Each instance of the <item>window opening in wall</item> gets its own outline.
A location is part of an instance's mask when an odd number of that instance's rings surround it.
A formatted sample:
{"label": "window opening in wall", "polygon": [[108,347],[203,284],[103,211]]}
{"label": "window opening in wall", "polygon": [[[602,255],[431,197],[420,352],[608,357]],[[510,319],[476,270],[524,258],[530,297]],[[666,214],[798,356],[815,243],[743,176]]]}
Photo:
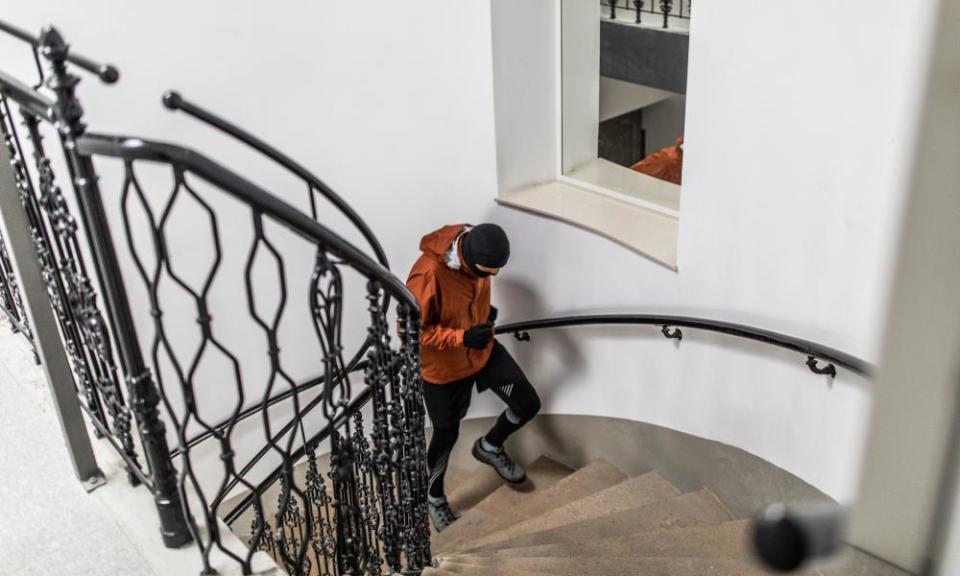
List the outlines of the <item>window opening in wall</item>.
{"label": "window opening in wall", "polygon": [[561,26],[562,124],[562,174],[568,181],[634,201],[677,217],[682,176],[687,58],[691,9],[690,0],[598,0],[594,1],[562,0]]}
{"label": "window opening in wall", "polygon": [[[617,0],[560,0],[557,4],[501,0],[493,4],[499,42],[495,55],[498,101],[498,147],[508,142],[509,148],[497,150],[502,182],[498,203],[566,222],[600,235],[673,270],[677,270],[681,187],[684,159],[682,139],[684,135],[690,12],[690,0]],[[544,26],[539,36],[531,34],[505,15],[518,15],[533,21],[537,6],[558,6],[559,37],[557,69],[549,70],[517,62],[516,55],[533,38],[555,38],[552,27]],[[533,167],[514,168],[515,158],[532,150],[548,150]],[[554,71],[559,72],[559,99],[536,108],[534,95],[555,96]],[[530,62],[551,62],[557,52],[545,51],[533,53]],[[535,118],[524,126],[533,128],[517,135],[515,117]],[[554,148],[554,127],[559,131],[560,148]],[[539,138],[542,126],[550,135]]]}

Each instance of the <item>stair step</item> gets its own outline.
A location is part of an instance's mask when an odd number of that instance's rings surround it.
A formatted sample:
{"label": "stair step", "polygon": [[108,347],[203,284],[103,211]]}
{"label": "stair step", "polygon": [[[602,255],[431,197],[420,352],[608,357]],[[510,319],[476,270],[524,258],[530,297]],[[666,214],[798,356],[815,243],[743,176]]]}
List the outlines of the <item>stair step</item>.
{"label": "stair step", "polygon": [[[638,575],[649,576],[763,576],[771,574],[751,560],[672,557],[666,558],[622,558],[591,557],[587,558],[515,558],[493,565],[475,565],[453,562],[445,563],[441,568],[443,574],[470,576],[514,576],[531,572],[563,576],[571,575],[634,576]],[[802,573],[811,576],[819,574],[815,571]]]}
{"label": "stair step", "polygon": [[[495,543],[471,551],[484,551],[535,546],[546,544],[563,544],[617,537],[644,532],[702,526],[715,526],[734,519],[709,490],[704,489],[699,491],[674,497],[650,504],[618,511],[602,517],[519,536],[510,540]],[[436,548],[443,556],[442,549]]]}
{"label": "stair step", "polygon": [[[473,515],[486,518],[514,509],[520,502],[536,493],[542,493],[572,474],[572,469],[548,457],[542,456],[527,467],[527,480],[520,486],[506,485],[489,466],[481,465],[474,471],[464,485],[454,485],[449,479],[445,482],[451,507],[462,516],[459,520],[442,533],[435,535],[432,540],[434,550],[439,550],[447,543],[455,540]],[[485,496],[477,503],[478,496],[489,488],[496,486],[492,491],[487,491]],[[469,509],[461,508],[462,503],[468,504],[475,502]]]}
{"label": "stair step", "polygon": [[504,486],[464,515],[434,541],[436,552],[450,552],[459,550],[481,537],[536,516],[619,483],[626,479],[625,475],[605,460],[595,460],[547,488],[525,496],[510,495],[514,490],[508,486]]}
{"label": "stair step", "polygon": [[660,530],[653,532],[644,532],[611,538],[516,548],[451,555],[448,560],[473,564],[494,564],[511,558],[578,557],[595,557],[599,556],[632,558],[659,557],[691,557],[723,559],[748,559],[752,555],[749,539],[750,522],[746,520],[736,520],[715,526]]}
{"label": "stair step", "polygon": [[479,548],[523,535],[555,528],[583,521],[607,516],[619,510],[634,508],[679,495],[679,491],[671,484],[654,471],[637,477],[631,478],[588,496],[573,501],[565,505],[475,540],[463,550]]}
{"label": "stair step", "polygon": [[[447,472],[445,480],[448,500],[453,508],[462,513],[474,507],[502,486],[503,482],[495,471],[485,466],[481,466],[468,470],[458,467],[450,467]],[[543,464],[552,468],[557,464],[551,461]],[[566,469],[567,474],[572,471]]]}

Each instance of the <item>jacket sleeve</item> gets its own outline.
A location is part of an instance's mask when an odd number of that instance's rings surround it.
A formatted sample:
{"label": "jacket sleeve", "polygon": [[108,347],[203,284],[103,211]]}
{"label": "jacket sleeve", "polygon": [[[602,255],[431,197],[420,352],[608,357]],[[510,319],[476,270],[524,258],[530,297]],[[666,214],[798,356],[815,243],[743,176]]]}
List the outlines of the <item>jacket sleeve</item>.
{"label": "jacket sleeve", "polygon": [[464,330],[442,326],[439,322],[440,315],[439,294],[437,283],[432,274],[420,272],[411,275],[407,282],[407,286],[416,297],[421,307],[421,345],[440,350],[464,346],[463,341]]}

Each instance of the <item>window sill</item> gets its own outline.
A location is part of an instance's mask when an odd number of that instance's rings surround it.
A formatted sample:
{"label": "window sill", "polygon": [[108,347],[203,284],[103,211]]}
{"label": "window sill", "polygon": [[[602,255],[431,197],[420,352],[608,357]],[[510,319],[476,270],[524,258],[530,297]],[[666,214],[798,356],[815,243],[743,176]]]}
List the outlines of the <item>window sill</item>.
{"label": "window sill", "polygon": [[634,204],[668,216],[679,218],[681,186],[649,176],[601,158],[596,158],[585,163],[560,177],[561,181],[602,194],[609,195],[628,203]]}
{"label": "window sill", "polygon": [[[677,270],[677,245],[679,225],[679,187],[637,174],[654,182],[653,194],[649,197],[602,188],[595,182],[591,184],[566,177],[551,182],[501,194],[496,200],[499,204],[546,216],[584,228],[616,242],[672,270]],[[657,185],[665,185],[675,189],[676,202],[658,203],[657,191],[663,192]]]}

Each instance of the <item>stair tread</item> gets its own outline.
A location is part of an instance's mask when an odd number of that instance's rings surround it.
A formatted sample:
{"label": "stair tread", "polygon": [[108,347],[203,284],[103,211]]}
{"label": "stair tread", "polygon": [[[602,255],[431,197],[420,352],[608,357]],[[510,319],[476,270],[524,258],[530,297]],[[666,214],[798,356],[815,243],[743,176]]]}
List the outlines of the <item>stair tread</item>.
{"label": "stair tread", "polygon": [[470,548],[477,548],[526,534],[537,532],[608,515],[619,510],[645,505],[679,495],[679,491],[671,484],[654,471],[624,481],[602,490],[475,540],[470,544]]}
{"label": "stair tread", "polygon": [[[709,490],[704,489],[699,491],[677,496],[649,504],[617,511],[604,516],[524,535],[478,548],[472,548],[468,551],[492,550],[533,546],[545,544],[558,544],[573,543],[596,539],[616,537],[643,532],[701,526],[715,526],[734,519]],[[443,553],[443,549],[437,548],[438,552]]]}
{"label": "stair tread", "polygon": [[510,494],[516,491],[507,485],[499,489],[467,513],[435,540],[435,550],[442,552],[454,551],[470,544],[479,538],[571,502],[619,483],[626,479],[626,475],[605,460],[596,460],[568,475],[548,488],[528,494]]}
{"label": "stair tread", "polygon": [[[442,533],[436,534],[433,539],[433,547],[438,550],[447,542],[453,541],[461,533],[464,520],[469,524],[471,515],[480,515],[485,518],[492,515],[496,515],[498,510],[513,510],[519,502],[535,493],[542,493],[572,474],[574,470],[546,456],[541,456],[527,467],[527,480],[519,486],[505,484],[491,467],[481,465],[472,472],[465,485],[455,485],[448,481],[445,482],[451,507],[462,516],[459,520]],[[478,500],[478,496],[489,487],[494,487]],[[474,502],[469,508],[461,507]]]}
{"label": "stair tread", "polygon": [[[760,576],[771,574],[752,560],[675,557],[653,558],[615,558],[597,557],[575,558],[517,558],[507,559],[495,565],[474,565],[466,563],[449,562],[440,567],[449,574],[497,576],[511,576],[533,571],[561,576],[570,575],[595,574],[606,576],[635,576],[639,574],[646,576]],[[816,570],[797,574],[820,575]]]}
{"label": "stair tread", "polygon": [[659,530],[607,538],[595,538],[583,541],[457,554],[451,555],[448,559],[462,562],[479,564],[500,562],[509,558],[526,558],[595,556],[641,558],[648,557],[691,557],[723,559],[745,559],[750,557],[749,532],[750,522],[746,520],[735,520],[714,526]]}
{"label": "stair tread", "polygon": [[[473,508],[502,486],[503,482],[495,471],[485,466],[478,467],[469,470],[451,466],[447,472],[445,480],[448,500],[453,508],[461,513]],[[546,466],[553,470],[557,464],[551,461],[537,467]]]}

